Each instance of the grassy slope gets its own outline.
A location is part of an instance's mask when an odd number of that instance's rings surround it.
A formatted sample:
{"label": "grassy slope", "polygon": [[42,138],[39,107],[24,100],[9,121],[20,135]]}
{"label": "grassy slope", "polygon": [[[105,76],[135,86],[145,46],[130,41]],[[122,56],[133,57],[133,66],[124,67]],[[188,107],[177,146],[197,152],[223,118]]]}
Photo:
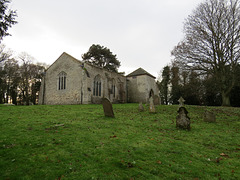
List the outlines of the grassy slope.
{"label": "grassy slope", "polygon": [[[132,179],[236,179],[240,179],[240,112],[239,108],[205,107],[187,106],[191,120],[191,131],[177,130],[174,123],[178,106],[161,106],[157,107],[158,114],[150,114],[146,111],[139,114],[137,104],[119,104],[113,106],[116,118],[107,118],[103,116],[103,110],[101,105],[44,106],[0,106],[0,179]],[[217,115],[217,123],[206,123],[202,121],[202,115],[206,108],[214,111]]]}

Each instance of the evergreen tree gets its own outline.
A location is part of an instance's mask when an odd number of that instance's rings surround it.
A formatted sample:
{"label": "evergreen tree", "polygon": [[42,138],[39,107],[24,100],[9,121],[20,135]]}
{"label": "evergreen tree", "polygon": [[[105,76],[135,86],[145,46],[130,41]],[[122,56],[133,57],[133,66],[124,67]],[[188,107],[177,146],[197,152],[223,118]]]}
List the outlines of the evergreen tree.
{"label": "evergreen tree", "polygon": [[158,86],[160,90],[160,94],[162,101],[165,105],[168,105],[169,101],[169,93],[170,77],[170,68],[169,66],[165,66],[163,69],[162,75],[162,79],[160,83],[158,83]]}
{"label": "evergreen tree", "polygon": [[118,68],[120,67],[120,63],[117,59],[116,55],[112,55],[114,54],[107,48],[103,46],[93,44],[89,49],[87,53],[83,54],[82,57],[84,62],[87,62],[93,65],[95,65],[99,67],[101,67],[114,72],[118,72]]}
{"label": "evergreen tree", "polygon": [[8,3],[10,3],[10,1],[8,0],[0,0],[0,43],[3,38],[4,37],[9,35],[11,35],[7,32],[10,27],[13,27],[11,26],[17,23],[18,22],[14,19],[18,16],[17,15],[16,11],[15,11],[8,9]]}
{"label": "evergreen tree", "polygon": [[170,102],[173,104],[178,104],[178,100],[181,96],[181,89],[180,80],[179,71],[179,67],[178,67],[174,65],[173,66],[171,69],[171,89]]}

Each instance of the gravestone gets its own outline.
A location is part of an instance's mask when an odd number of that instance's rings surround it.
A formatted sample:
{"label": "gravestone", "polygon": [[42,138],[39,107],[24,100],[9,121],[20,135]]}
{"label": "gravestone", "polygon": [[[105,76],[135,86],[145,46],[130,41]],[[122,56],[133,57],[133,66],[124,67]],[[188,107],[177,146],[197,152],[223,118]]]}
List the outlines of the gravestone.
{"label": "gravestone", "polygon": [[187,114],[188,114],[188,112],[185,107],[180,107],[178,111],[176,112],[178,112],[178,116],[176,118],[176,126],[177,128],[190,130],[190,119]]}
{"label": "gravestone", "polygon": [[184,100],[182,96],[181,96],[179,100],[178,100],[180,108],[181,107],[185,106],[184,105],[185,100]]}
{"label": "gravestone", "polygon": [[153,97],[150,97],[149,100],[150,104],[149,105],[149,112],[152,113],[156,113],[156,111],[153,100]]}
{"label": "gravestone", "polygon": [[111,102],[106,98],[103,98],[102,101],[104,112],[105,116],[110,117],[114,117],[114,114]]}
{"label": "gravestone", "polygon": [[139,105],[139,112],[143,112],[144,110],[144,108],[142,102],[140,102]]}
{"label": "gravestone", "polygon": [[160,97],[156,95],[154,95],[153,99],[154,105],[160,105]]}
{"label": "gravestone", "polygon": [[205,111],[203,118],[204,121],[207,122],[216,122],[216,117],[214,113],[209,111]]}

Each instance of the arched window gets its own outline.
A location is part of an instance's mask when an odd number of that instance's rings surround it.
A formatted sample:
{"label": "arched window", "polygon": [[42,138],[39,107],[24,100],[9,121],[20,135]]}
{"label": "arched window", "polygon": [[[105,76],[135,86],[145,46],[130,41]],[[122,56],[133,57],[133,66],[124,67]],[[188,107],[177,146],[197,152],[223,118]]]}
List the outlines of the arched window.
{"label": "arched window", "polygon": [[112,85],[112,92],[114,99],[116,95],[116,84],[114,79],[113,78]]}
{"label": "arched window", "polygon": [[58,90],[62,90],[66,89],[66,80],[67,74],[65,72],[61,72],[58,76]]}
{"label": "arched window", "polygon": [[151,89],[149,93],[149,98],[154,96],[154,91]]}
{"label": "arched window", "polygon": [[100,75],[98,75],[94,78],[93,91],[93,95],[96,96],[101,96],[101,79]]}

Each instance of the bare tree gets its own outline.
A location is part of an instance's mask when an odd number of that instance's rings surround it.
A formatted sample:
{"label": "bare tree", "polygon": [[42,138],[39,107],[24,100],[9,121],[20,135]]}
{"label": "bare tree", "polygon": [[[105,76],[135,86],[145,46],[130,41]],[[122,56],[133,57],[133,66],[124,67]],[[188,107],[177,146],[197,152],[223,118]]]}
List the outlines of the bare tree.
{"label": "bare tree", "polygon": [[34,59],[33,57],[26,53],[21,53],[19,56],[20,61],[22,62],[20,67],[20,71],[21,79],[19,85],[21,92],[20,98],[24,104],[29,105],[30,103],[35,104],[37,104],[38,94],[40,90],[42,75],[43,77],[43,72],[45,72],[45,64],[41,64],[39,63],[35,64],[33,63]]}
{"label": "bare tree", "polygon": [[11,103],[7,101],[10,99],[11,99],[13,104],[17,104],[17,88],[19,81],[20,77],[19,72],[19,67],[18,62],[14,59],[8,59],[4,64],[5,77],[6,89],[6,98],[5,102],[7,103]]}
{"label": "bare tree", "polygon": [[24,52],[19,55],[19,58],[22,63],[22,65],[20,67],[21,80],[19,86],[19,87],[21,91],[21,98],[23,102],[27,105],[29,105],[30,101],[30,92],[31,74],[29,73],[31,66],[32,62],[34,58],[28,54]]}
{"label": "bare tree", "polygon": [[12,52],[10,50],[6,50],[6,46],[2,44],[0,44],[0,63],[7,60],[8,59],[12,56]]}
{"label": "bare tree", "polygon": [[239,0],[208,0],[204,3],[201,3],[186,20],[184,24],[184,28],[185,38],[173,49],[172,54],[175,58],[175,60],[181,62],[185,68],[195,70],[202,73],[211,74],[216,78],[221,90],[222,100],[222,106],[230,106],[230,98],[229,100],[230,93],[236,82],[236,70],[240,60],[240,9]]}
{"label": "bare tree", "polygon": [[31,94],[30,92],[31,97],[30,99],[33,104],[36,104],[37,102],[38,96],[37,96],[40,90],[41,82],[42,76],[43,78],[43,74],[45,71],[45,67],[39,64],[31,64],[30,67],[29,71],[30,77],[30,86]]}
{"label": "bare tree", "polygon": [[8,60],[12,55],[11,51],[10,50],[6,50],[6,49],[5,45],[1,44],[0,45],[0,104],[6,101],[5,95],[6,91],[7,84],[5,83],[7,83],[6,78],[6,71],[4,69],[4,62]]}

